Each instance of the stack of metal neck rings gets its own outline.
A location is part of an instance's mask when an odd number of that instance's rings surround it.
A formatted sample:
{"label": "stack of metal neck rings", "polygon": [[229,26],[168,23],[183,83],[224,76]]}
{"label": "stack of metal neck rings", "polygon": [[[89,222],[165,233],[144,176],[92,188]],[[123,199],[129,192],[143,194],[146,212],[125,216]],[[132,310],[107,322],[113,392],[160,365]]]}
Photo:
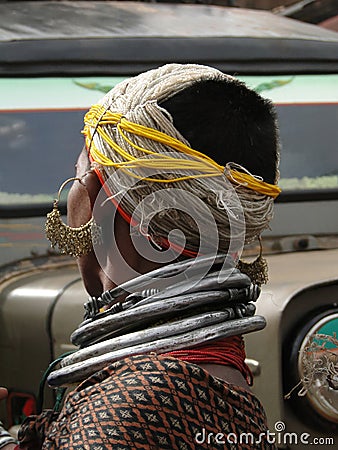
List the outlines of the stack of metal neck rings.
{"label": "stack of metal neck rings", "polygon": [[[100,298],[91,298],[85,305],[85,319],[71,335],[71,342],[80,349],[62,359],[60,368],[50,373],[47,380],[50,387],[65,387],[82,381],[91,375],[118,360],[135,355],[155,353],[160,354],[182,349],[192,348],[205,343],[232,336],[244,334],[263,329],[266,324],[264,317],[255,315],[256,308],[254,304],[260,294],[260,287],[252,283],[249,277],[233,267],[233,261],[228,260],[226,255],[219,254],[215,256],[204,256],[172,264],[140,276],[102,294]],[[105,305],[108,309],[102,310]]]}

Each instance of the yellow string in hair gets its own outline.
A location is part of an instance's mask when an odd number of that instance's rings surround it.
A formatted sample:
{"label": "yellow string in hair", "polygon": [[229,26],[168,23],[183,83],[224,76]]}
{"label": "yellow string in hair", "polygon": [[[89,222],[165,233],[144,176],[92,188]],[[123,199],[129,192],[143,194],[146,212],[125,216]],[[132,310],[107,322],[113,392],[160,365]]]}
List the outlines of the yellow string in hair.
{"label": "yellow string in hair", "polygon": [[[269,184],[250,174],[232,168],[232,166],[239,168],[238,164],[230,163],[225,167],[220,165],[211,158],[204,154],[189,147],[177,139],[157,130],[129,121],[121,114],[105,110],[102,105],[93,105],[84,117],[85,126],[82,132],[85,136],[87,147],[93,160],[101,165],[122,169],[131,176],[138,179],[160,183],[170,183],[198,178],[219,176],[225,174],[229,180],[261,194],[276,198],[282,190],[277,185]],[[125,133],[146,138],[167,146],[183,154],[190,156],[194,159],[181,159],[172,157],[167,154],[161,154],[137,145]],[[156,169],[164,172],[175,170],[189,170],[198,174],[166,179],[160,178],[149,178],[136,175],[131,169],[142,168]],[[121,137],[131,146],[140,152],[153,158],[137,158],[126,151],[115,142],[104,130],[104,125],[112,125],[116,127]],[[95,132],[124,160],[120,162],[114,162],[97,148],[93,141],[93,137]],[[95,128],[92,135],[90,128]]]}

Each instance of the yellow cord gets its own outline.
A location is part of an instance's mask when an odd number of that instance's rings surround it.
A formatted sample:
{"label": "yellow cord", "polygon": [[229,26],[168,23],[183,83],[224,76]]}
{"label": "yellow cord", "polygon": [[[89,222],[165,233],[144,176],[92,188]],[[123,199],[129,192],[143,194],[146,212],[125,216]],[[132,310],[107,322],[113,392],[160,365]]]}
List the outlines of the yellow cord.
{"label": "yellow cord", "polygon": [[[82,132],[85,136],[87,147],[93,160],[101,165],[122,169],[134,178],[160,183],[171,183],[191,179],[226,175],[230,181],[237,183],[262,194],[276,198],[281,191],[280,187],[265,182],[249,174],[231,168],[220,165],[211,158],[204,154],[189,147],[177,139],[159,131],[145,126],[128,121],[122,114],[107,111],[100,105],[93,105],[84,118],[85,127]],[[155,141],[167,146],[183,154],[190,155],[194,159],[183,159],[171,157],[170,154],[161,154],[137,145],[125,134],[127,133]],[[130,169],[145,168],[160,170],[165,173],[175,170],[189,170],[198,174],[166,179],[149,178],[137,175]],[[115,142],[111,138],[104,130],[104,125],[112,125],[116,127],[121,137],[131,146],[140,152],[153,158],[137,158],[127,152]],[[101,137],[124,161],[120,162],[114,162],[98,150],[93,141],[93,135],[96,131]],[[92,136],[89,130],[95,128]]]}

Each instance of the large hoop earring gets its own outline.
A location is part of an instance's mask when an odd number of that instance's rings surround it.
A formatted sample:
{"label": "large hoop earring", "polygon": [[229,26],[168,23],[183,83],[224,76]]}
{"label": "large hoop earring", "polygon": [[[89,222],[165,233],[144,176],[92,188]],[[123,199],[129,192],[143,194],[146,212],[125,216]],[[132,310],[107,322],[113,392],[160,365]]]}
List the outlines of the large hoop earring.
{"label": "large hoop earring", "polygon": [[47,216],[45,227],[46,238],[51,242],[52,249],[57,247],[61,253],[75,257],[79,257],[88,254],[92,249],[94,244],[101,242],[101,227],[97,225],[93,217],[85,224],[78,227],[70,227],[62,221],[61,214],[58,208],[61,193],[66,184],[72,181],[81,181],[82,178],[74,177],[66,180],[60,187],[57,195],[57,199],[54,200],[53,209]]}
{"label": "large hoop earring", "polygon": [[243,273],[249,276],[253,284],[261,285],[267,283],[269,278],[268,277],[268,265],[266,259],[262,255],[263,251],[261,237],[259,236],[258,238],[260,246],[260,252],[257,258],[252,262],[246,262],[240,259],[236,267]]}

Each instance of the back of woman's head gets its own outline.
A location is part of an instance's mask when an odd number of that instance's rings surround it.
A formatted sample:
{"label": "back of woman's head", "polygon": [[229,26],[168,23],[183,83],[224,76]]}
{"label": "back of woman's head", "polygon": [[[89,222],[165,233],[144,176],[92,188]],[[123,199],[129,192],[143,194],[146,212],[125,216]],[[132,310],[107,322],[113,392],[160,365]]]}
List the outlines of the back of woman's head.
{"label": "back of woman's head", "polygon": [[278,137],[274,110],[270,102],[264,99],[259,95],[234,78],[223,81],[215,80],[200,81],[196,83],[163,102],[160,105],[171,114],[176,128],[190,143],[191,147],[204,153],[222,165],[232,161],[239,164],[253,174],[260,176],[268,183],[275,183],[278,158]]}
{"label": "back of woman's head", "polygon": [[227,251],[231,239],[251,241],[261,234],[271,220],[277,173],[278,151],[278,139],[274,110],[269,102],[237,80],[211,67],[195,65],[169,64],[127,80],[114,88],[96,105],[91,108],[85,119],[86,144],[97,171],[125,217],[129,217],[133,226],[157,245],[166,247],[170,230],[177,229],[184,233],[186,249],[196,252],[200,250],[200,237],[216,230],[217,237],[216,250]]}

